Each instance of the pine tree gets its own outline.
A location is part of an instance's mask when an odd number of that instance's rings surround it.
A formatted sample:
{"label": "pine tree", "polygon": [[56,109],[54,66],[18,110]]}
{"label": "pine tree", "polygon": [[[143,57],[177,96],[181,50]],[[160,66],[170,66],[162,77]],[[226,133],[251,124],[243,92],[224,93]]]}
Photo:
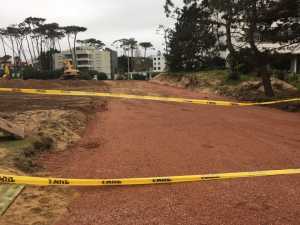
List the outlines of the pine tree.
{"label": "pine tree", "polygon": [[196,71],[205,67],[206,60],[216,55],[216,37],[213,28],[213,23],[211,22],[212,12],[205,1],[198,3],[195,0],[190,3],[186,3],[182,10],[177,11],[177,21],[175,25],[175,29],[170,32],[169,41],[169,53],[167,56],[167,60],[171,71]]}

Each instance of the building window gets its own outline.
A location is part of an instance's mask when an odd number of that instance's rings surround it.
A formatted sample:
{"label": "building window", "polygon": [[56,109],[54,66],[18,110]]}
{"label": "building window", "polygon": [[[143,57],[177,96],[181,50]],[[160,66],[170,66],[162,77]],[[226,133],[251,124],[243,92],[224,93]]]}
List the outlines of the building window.
{"label": "building window", "polygon": [[154,67],[154,71],[155,70],[158,68]]}
{"label": "building window", "polygon": [[158,70],[161,70],[160,66],[159,68],[158,66]]}

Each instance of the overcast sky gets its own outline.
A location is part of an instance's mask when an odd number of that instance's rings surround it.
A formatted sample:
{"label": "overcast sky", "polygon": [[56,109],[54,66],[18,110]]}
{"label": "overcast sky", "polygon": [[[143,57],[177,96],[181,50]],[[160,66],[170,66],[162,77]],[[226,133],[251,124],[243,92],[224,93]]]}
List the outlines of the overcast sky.
{"label": "overcast sky", "polygon": [[[20,22],[25,18],[30,16],[46,18],[48,23],[53,22],[58,22],[61,26],[72,25],[77,25],[87,27],[88,31],[80,35],[78,39],[91,38],[101,39],[109,48],[113,41],[117,39],[135,37],[139,42],[146,41],[151,41],[154,45],[156,49],[163,49],[162,45],[163,41],[162,37],[155,32],[159,24],[169,25],[175,21],[166,20],[163,7],[165,0],[16,0],[5,5],[0,14],[0,27],[3,27]],[[176,3],[182,2],[182,0],[172,0]]]}

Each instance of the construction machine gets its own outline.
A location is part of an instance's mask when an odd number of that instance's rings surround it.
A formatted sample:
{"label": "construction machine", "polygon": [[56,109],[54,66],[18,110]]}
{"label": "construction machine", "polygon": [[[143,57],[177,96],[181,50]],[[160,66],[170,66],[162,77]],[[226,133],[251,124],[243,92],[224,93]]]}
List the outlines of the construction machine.
{"label": "construction machine", "polygon": [[72,60],[64,60],[64,73],[61,77],[61,79],[65,80],[74,79],[79,79],[80,73],[80,71],[76,69],[75,68],[75,67],[72,62]]}

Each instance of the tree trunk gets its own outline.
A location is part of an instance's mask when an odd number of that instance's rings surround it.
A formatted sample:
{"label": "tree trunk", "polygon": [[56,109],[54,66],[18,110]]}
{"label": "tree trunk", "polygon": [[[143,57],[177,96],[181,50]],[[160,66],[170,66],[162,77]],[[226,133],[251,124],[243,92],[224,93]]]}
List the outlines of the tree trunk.
{"label": "tree trunk", "polygon": [[27,58],[23,45],[23,40],[20,40],[20,48],[21,54],[23,54],[24,59],[27,65],[28,65],[28,61]]}
{"label": "tree trunk", "polygon": [[134,66],[133,55],[134,50],[135,49],[131,48],[131,72],[135,71],[134,70]]}
{"label": "tree trunk", "polygon": [[166,49],[165,48],[166,51],[167,56],[169,53],[168,38],[168,34],[167,30],[164,29],[164,38]]}
{"label": "tree trunk", "polygon": [[17,54],[20,59],[20,62],[22,60],[21,57],[21,52],[20,45],[17,38],[15,38],[16,45],[17,49]]}
{"label": "tree trunk", "polygon": [[74,63],[74,59],[73,52],[70,41],[70,35],[68,34],[67,38],[70,51],[72,59],[73,65]]}
{"label": "tree trunk", "polygon": [[15,63],[15,53],[14,44],[12,36],[10,36],[11,43],[12,47],[13,58],[13,62],[14,68],[16,64]]}
{"label": "tree trunk", "polygon": [[272,86],[270,77],[271,77],[266,65],[267,65],[266,55],[265,55],[261,52],[259,50],[256,45],[255,33],[257,32],[257,8],[256,1],[254,1],[249,5],[249,9],[247,10],[247,14],[249,26],[248,35],[248,41],[254,57],[255,63],[256,68],[258,68],[258,75],[261,76],[265,92],[266,97],[272,97],[274,96],[274,92]]}
{"label": "tree trunk", "polygon": [[29,51],[29,52],[32,63],[33,63],[33,59],[34,61],[33,56],[30,45],[27,34],[26,37],[27,46]]}
{"label": "tree trunk", "polygon": [[61,51],[62,53],[61,43],[60,45],[60,40],[58,38],[58,42],[57,40],[58,44],[60,53]]}
{"label": "tree trunk", "polygon": [[74,64],[76,70],[77,68],[77,60],[76,47],[77,33],[75,33],[74,40]]}
{"label": "tree trunk", "polygon": [[37,54],[36,58],[37,60],[40,54],[39,40],[38,36],[35,40],[36,42],[36,50]]}
{"label": "tree trunk", "polygon": [[37,58],[36,53],[35,45],[34,44],[32,36],[31,38],[30,36],[32,48],[33,52],[33,56],[35,60]]}
{"label": "tree trunk", "polygon": [[232,23],[232,8],[228,9],[228,18],[226,22],[225,29],[226,27],[226,41],[227,47],[230,53],[229,56],[228,65],[229,63],[229,79],[233,80],[237,80],[239,79],[239,75],[235,68],[236,60],[236,52],[233,46],[232,41],[231,29]]}
{"label": "tree trunk", "polygon": [[4,38],[1,36],[0,36],[3,48],[3,49],[5,56],[7,55],[6,50],[5,43],[4,42]]}
{"label": "tree trunk", "polygon": [[259,75],[262,77],[263,87],[264,85],[265,95],[268,97],[274,97],[274,92],[272,86],[270,77],[271,77],[269,73],[266,69],[262,70],[261,70]]}
{"label": "tree trunk", "polygon": [[41,36],[40,43],[40,56],[43,52],[43,38]]}

